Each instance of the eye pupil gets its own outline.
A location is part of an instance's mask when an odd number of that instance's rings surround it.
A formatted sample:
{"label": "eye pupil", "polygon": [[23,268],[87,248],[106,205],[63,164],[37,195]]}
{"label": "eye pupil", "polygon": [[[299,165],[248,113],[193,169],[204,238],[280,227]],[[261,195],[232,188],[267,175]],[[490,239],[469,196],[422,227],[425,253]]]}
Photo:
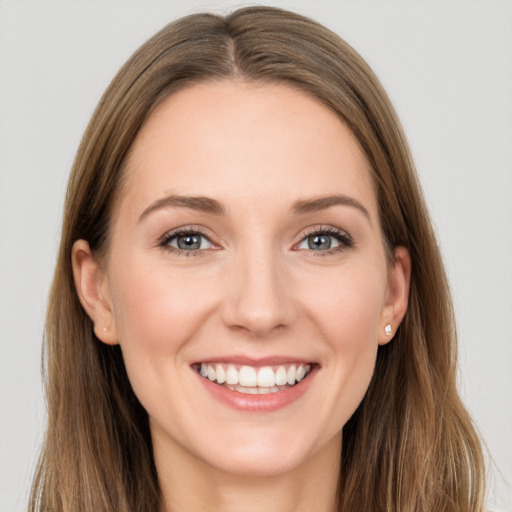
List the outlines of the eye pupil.
{"label": "eye pupil", "polygon": [[308,247],[313,250],[325,250],[331,248],[331,237],[326,235],[312,235],[308,237]]}
{"label": "eye pupil", "polygon": [[200,236],[191,234],[186,234],[178,237],[177,244],[180,249],[187,250],[195,250],[200,248],[201,244],[201,240]]}

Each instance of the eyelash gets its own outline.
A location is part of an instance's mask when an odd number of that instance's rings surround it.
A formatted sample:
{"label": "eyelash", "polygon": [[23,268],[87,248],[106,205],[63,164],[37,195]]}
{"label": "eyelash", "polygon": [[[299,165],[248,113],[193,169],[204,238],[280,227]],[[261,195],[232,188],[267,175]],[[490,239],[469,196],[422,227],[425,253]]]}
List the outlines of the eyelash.
{"label": "eyelash", "polygon": [[308,238],[312,236],[317,236],[326,235],[335,239],[340,243],[337,247],[324,250],[319,250],[315,251],[311,249],[309,251],[314,256],[326,256],[341,252],[354,246],[354,239],[344,231],[338,228],[331,226],[320,226],[302,234],[299,244],[303,242]]}
{"label": "eyelash", "polygon": [[198,236],[207,240],[210,244],[214,245],[209,236],[200,229],[196,227],[192,227],[188,228],[184,228],[165,234],[159,241],[158,245],[162,248],[179,256],[191,257],[192,256],[202,256],[207,249],[185,250],[173,247],[169,245],[172,240],[184,235]]}
{"label": "eyelash", "polygon": [[[342,230],[331,226],[321,226],[303,233],[299,242],[296,246],[304,242],[308,238],[312,236],[318,236],[325,235],[336,239],[340,245],[330,249],[315,251],[311,249],[308,250],[316,256],[325,256],[340,252],[353,247],[354,243],[352,237]],[[184,235],[198,236],[203,238],[213,245],[215,245],[207,234],[197,227],[191,227],[189,228],[183,228],[166,234],[158,241],[158,246],[177,255],[186,257],[203,255],[207,249],[200,249],[186,250],[173,247],[169,244],[175,239]]]}

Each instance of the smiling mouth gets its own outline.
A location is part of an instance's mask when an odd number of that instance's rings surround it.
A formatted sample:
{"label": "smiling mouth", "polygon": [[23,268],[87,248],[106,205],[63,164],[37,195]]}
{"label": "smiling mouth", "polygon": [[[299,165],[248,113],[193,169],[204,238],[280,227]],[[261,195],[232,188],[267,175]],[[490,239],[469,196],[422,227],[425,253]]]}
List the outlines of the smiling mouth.
{"label": "smiling mouth", "polygon": [[193,365],[193,369],[197,372],[204,378],[222,387],[245,394],[255,395],[276,393],[293,387],[306,378],[310,374],[313,364],[293,363],[276,366],[268,366],[256,367],[240,365],[235,365],[219,362],[215,363],[198,363]]}

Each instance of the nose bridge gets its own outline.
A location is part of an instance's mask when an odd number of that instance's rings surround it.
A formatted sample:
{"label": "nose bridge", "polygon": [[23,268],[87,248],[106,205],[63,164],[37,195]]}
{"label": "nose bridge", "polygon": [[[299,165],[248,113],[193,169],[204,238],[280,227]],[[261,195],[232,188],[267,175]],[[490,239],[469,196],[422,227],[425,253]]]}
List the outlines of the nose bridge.
{"label": "nose bridge", "polygon": [[286,277],[285,266],[282,256],[269,244],[261,243],[261,241],[237,253],[230,269],[230,275],[226,282],[226,292],[225,323],[231,327],[241,328],[256,335],[265,335],[277,328],[285,326],[292,320],[293,312],[292,302],[286,284]]}

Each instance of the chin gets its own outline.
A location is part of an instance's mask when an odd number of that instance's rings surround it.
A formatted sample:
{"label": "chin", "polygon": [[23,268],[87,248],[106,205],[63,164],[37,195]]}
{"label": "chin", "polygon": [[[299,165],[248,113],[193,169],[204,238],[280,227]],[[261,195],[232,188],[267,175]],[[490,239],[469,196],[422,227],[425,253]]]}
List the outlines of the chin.
{"label": "chin", "polygon": [[196,454],[210,465],[223,472],[235,475],[260,477],[280,475],[293,472],[308,462],[325,442],[322,435],[315,436],[300,429],[290,432],[293,427],[273,428],[269,426],[257,428],[253,425],[242,432],[235,432],[227,430],[224,435],[202,445],[201,453]]}
{"label": "chin", "polygon": [[[223,456],[216,457],[209,463],[221,472],[247,477],[261,477],[274,476],[293,472],[306,462],[308,458],[307,454],[291,450],[282,446],[275,446],[268,443],[256,443],[250,446],[230,448],[228,453]],[[207,458],[211,459],[211,455]]]}

